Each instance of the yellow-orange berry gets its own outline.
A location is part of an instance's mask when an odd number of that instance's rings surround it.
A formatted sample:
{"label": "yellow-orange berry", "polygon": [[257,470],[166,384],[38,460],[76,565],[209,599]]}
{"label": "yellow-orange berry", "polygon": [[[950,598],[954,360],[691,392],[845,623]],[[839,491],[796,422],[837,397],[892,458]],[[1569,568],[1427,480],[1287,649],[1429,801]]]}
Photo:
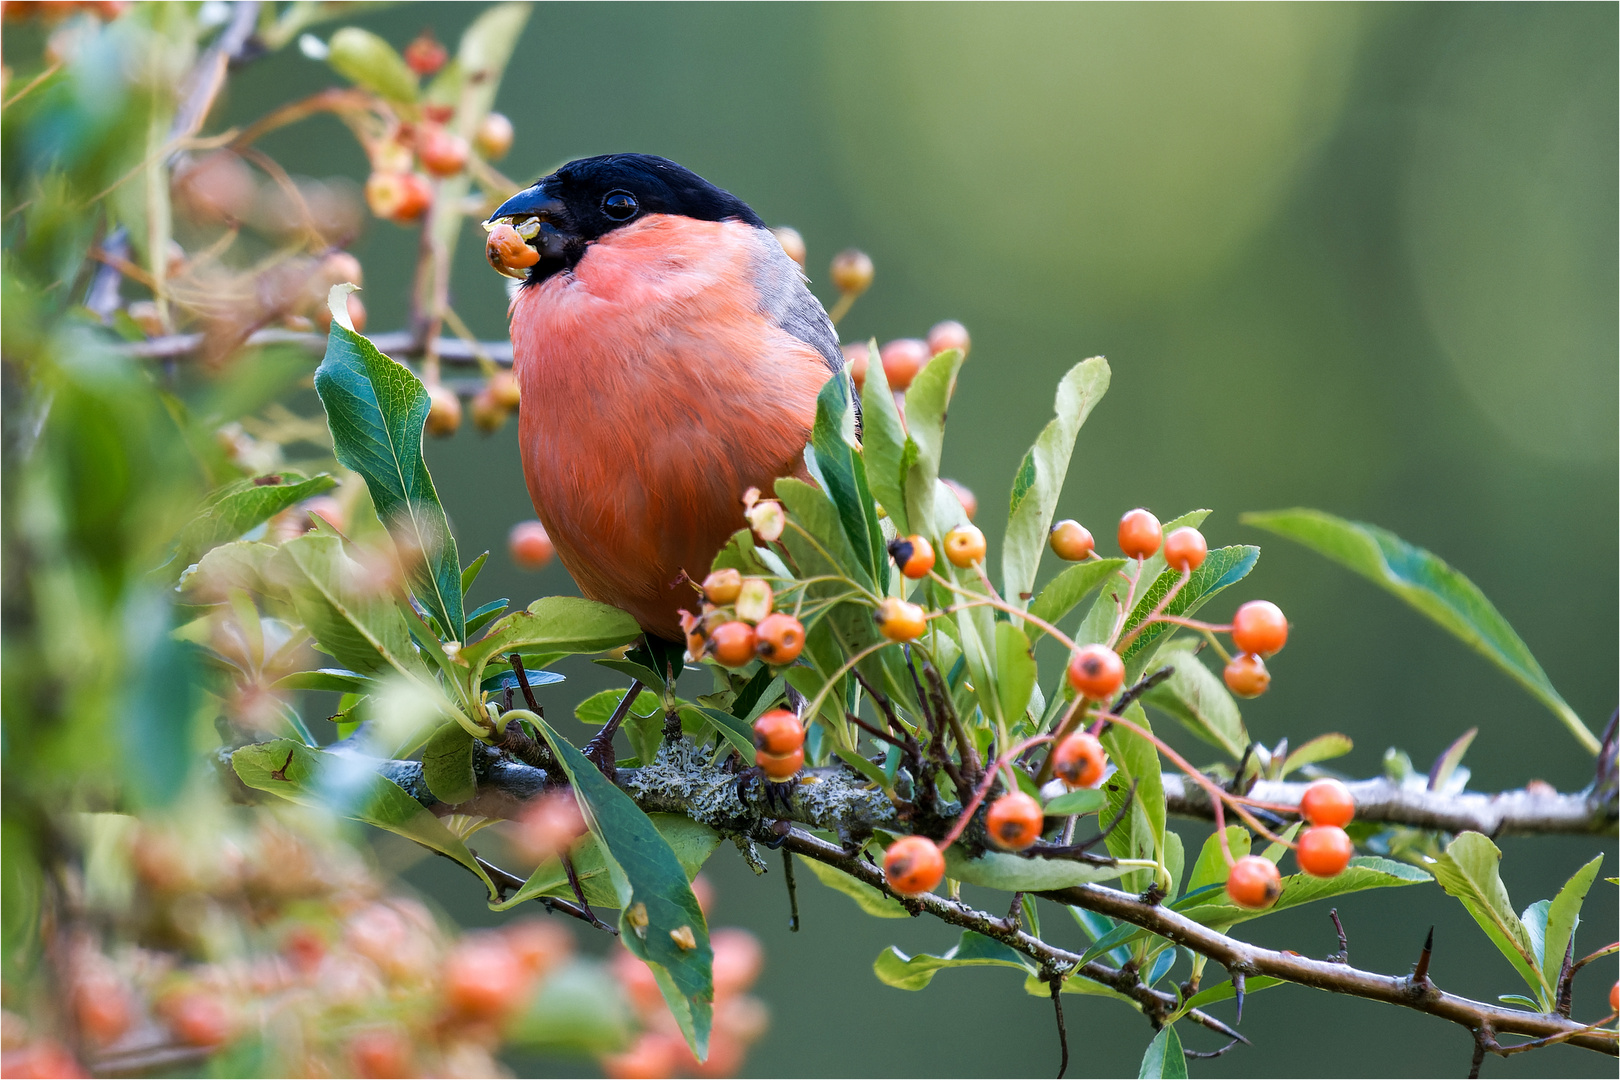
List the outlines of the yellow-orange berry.
{"label": "yellow-orange berry", "polygon": [[462,407],[459,397],[452,391],[440,383],[428,388],[430,407],[425,423],[428,434],[439,437],[446,437],[454,434],[459,427],[462,417]]}
{"label": "yellow-orange berry", "polygon": [[835,288],[842,293],[856,295],[863,293],[871,285],[874,275],[874,266],[870,257],[865,253],[857,249],[848,249],[837,254],[831,263],[830,278]]}
{"label": "yellow-orange berry", "polygon": [[1249,855],[1239,859],[1231,869],[1226,884],[1226,892],[1236,905],[1249,909],[1262,909],[1274,903],[1281,891],[1280,873],[1272,862],[1260,856]]}
{"label": "yellow-orange berry", "polygon": [[755,657],[756,635],[753,627],[742,621],[730,621],[715,627],[709,635],[709,651],[725,667],[742,667]]}
{"label": "yellow-orange berry", "polygon": [[895,598],[885,598],[878,606],[875,616],[880,632],[892,641],[910,641],[922,635],[926,629],[926,620],[924,611],[919,605]]}
{"label": "yellow-orange berry", "polygon": [[1163,539],[1162,528],[1157,518],[1146,509],[1138,508],[1126,513],[1121,519],[1118,532],[1119,547],[1127,557],[1145,559],[1158,551]]}
{"label": "yellow-orange berry", "polygon": [[492,391],[487,384],[473,396],[470,407],[474,423],[480,431],[487,435],[499,430],[511,412]]}
{"label": "yellow-orange berry", "polygon": [[1354,846],[1345,831],[1338,826],[1322,825],[1304,830],[1299,836],[1296,857],[1301,870],[1314,877],[1329,878],[1337,876],[1347,867],[1354,853]]}
{"label": "yellow-orange berry", "polygon": [[1075,690],[1086,698],[1100,701],[1110,699],[1123,685],[1125,670],[1123,661],[1113,649],[1101,644],[1090,644],[1078,649],[1072,657],[1067,670],[1068,681]]}
{"label": "yellow-orange berry", "polygon": [[1196,570],[1203,562],[1207,555],[1207,542],[1199,530],[1189,527],[1183,527],[1175,530],[1165,538],[1164,547],[1165,561],[1170,568],[1180,571]]}
{"label": "yellow-orange berry", "polygon": [[880,358],[886,379],[892,391],[905,391],[931,358],[926,343],[920,340],[907,338],[890,341],[880,348]]}
{"label": "yellow-orange berry", "polygon": [[770,665],[777,666],[792,664],[802,652],[805,641],[805,629],[797,618],[783,612],[775,612],[765,617],[756,626],[756,650],[761,659]]}
{"label": "yellow-orange berry", "polygon": [[1354,798],[1346,785],[1335,779],[1327,778],[1312,782],[1301,796],[1300,807],[1301,815],[1314,826],[1347,826],[1354,818]]}
{"label": "yellow-orange berry", "polygon": [[1234,644],[1242,651],[1265,657],[1275,654],[1284,647],[1288,634],[1288,626],[1286,618],[1279,608],[1269,601],[1255,600],[1243,604],[1234,615],[1231,632]]}
{"label": "yellow-orange berry", "polygon": [[511,120],[503,114],[496,112],[489,112],[480,122],[474,136],[474,145],[478,153],[487,160],[499,160],[509,151],[514,139],[514,130]]}
{"label": "yellow-orange berry", "polygon": [[804,752],[801,746],[784,754],[772,754],[761,751],[756,753],[756,762],[769,780],[779,783],[792,779],[802,767],[804,759]]}
{"label": "yellow-orange berry", "polygon": [[1102,779],[1106,770],[1107,756],[1098,739],[1087,732],[1075,732],[1058,743],[1053,752],[1053,768],[1056,775],[1070,788],[1094,788]]}
{"label": "yellow-orange berry", "polygon": [[1040,804],[1028,794],[1019,791],[1004,794],[991,805],[986,818],[986,827],[992,841],[1001,847],[1010,850],[1022,850],[1034,844],[1040,837],[1044,816]]}
{"label": "yellow-orange berry", "polygon": [[1049,536],[1049,545],[1054,554],[1067,561],[1080,561],[1089,558],[1094,550],[1094,539],[1091,533],[1077,521],[1070,519],[1065,519],[1052,526]]}
{"label": "yellow-orange berry", "polygon": [[509,553],[514,563],[524,570],[538,570],[549,564],[555,553],[554,545],[542,523],[532,520],[515,524],[508,535]]}
{"label": "yellow-orange berry", "polygon": [[947,533],[943,540],[943,544],[947,558],[954,566],[966,568],[985,558],[987,547],[984,533],[972,524],[963,524]]}
{"label": "yellow-orange berry", "polygon": [[786,709],[773,709],[763,714],[753,722],[754,742],[759,750],[769,754],[784,755],[802,747],[805,736],[804,728],[796,715]]}
{"label": "yellow-orange berry", "polygon": [[707,600],[719,606],[734,602],[742,588],[742,576],[739,570],[732,568],[724,568],[710,573],[702,582],[702,591]]}
{"label": "yellow-orange berry", "polygon": [[925,837],[911,835],[899,838],[885,851],[884,864],[885,878],[893,889],[902,895],[915,896],[926,893],[938,886],[944,876],[945,860],[936,843]]}
{"label": "yellow-orange berry", "polygon": [[1251,698],[1263,694],[1269,686],[1270,676],[1262,659],[1254,654],[1243,653],[1234,657],[1226,666],[1223,672],[1223,680],[1231,692],[1240,697]]}
{"label": "yellow-orange berry", "polygon": [[912,579],[919,579],[926,576],[935,564],[935,555],[931,544],[921,534],[894,539],[888,545],[889,553],[905,576]]}

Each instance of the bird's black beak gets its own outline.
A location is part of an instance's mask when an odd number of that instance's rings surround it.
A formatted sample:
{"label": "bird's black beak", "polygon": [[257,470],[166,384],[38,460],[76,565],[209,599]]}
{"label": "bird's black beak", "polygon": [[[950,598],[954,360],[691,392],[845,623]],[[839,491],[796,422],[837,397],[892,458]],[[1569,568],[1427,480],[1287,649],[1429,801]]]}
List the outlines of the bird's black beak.
{"label": "bird's black beak", "polygon": [[484,224],[486,231],[502,220],[512,224],[528,243],[539,251],[543,260],[565,260],[567,248],[578,241],[565,203],[545,190],[544,181],[518,193],[501,204]]}

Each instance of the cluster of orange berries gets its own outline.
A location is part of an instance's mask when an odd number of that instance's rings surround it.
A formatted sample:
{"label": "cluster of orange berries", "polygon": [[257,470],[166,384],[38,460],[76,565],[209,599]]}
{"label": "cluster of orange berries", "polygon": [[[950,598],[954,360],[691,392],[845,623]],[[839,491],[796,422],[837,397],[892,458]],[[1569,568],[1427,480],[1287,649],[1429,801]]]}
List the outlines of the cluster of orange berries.
{"label": "cluster of orange berries", "polygon": [[[1345,870],[1354,854],[1354,846],[1344,829],[1354,818],[1354,799],[1346,786],[1337,780],[1323,779],[1310,784],[1301,798],[1300,812],[1310,826],[1300,834],[1296,848],[1296,861],[1304,873],[1321,878],[1335,877]],[[1262,909],[1273,904],[1281,893],[1280,873],[1275,863],[1261,856],[1249,855],[1237,860],[1229,872],[1225,890],[1234,904],[1249,909]]]}
{"label": "cluster of orange berries", "polygon": [[[521,396],[518,382],[510,370],[502,369],[489,374],[483,386],[471,396],[471,411],[474,424],[483,434],[491,434],[501,428],[512,413],[519,408]],[[463,416],[462,402],[455,391],[440,383],[435,383],[428,388],[430,407],[425,423],[425,432],[436,437],[449,437],[459,429]]]}
{"label": "cluster of orange berries", "polygon": [[[926,339],[908,338],[895,339],[881,346],[878,358],[891,391],[903,392],[933,357],[946,350],[957,349],[966,355],[972,345],[969,333],[961,323],[953,320],[945,320],[931,328]],[[842,345],[851,376],[858,390],[864,389],[865,377],[872,359],[869,346],[862,341]]]}
{"label": "cluster of orange berries", "polygon": [[762,578],[744,577],[738,570],[729,568],[711,572],[700,586],[704,598],[700,614],[682,610],[680,616],[690,658],[696,660],[709,655],[724,667],[741,668],[757,657],[772,666],[791,665],[803,650],[806,635],[802,623],[792,615],[774,611],[775,595],[770,583]]}
{"label": "cluster of orange berries", "polygon": [[[904,642],[914,640],[926,631],[927,616],[922,606],[896,597],[882,599],[876,608],[875,617],[880,632],[891,641]],[[914,534],[889,542],[888,549],[891,557],[902,574],[908,578],[919,579],[927,576],[936,564],[936,556],[932,544],[923,536]],[[969,522],[948,531],[941,542],[947,561],[960,568],[970,567],[983,560],[987,547],[984,533]]]}

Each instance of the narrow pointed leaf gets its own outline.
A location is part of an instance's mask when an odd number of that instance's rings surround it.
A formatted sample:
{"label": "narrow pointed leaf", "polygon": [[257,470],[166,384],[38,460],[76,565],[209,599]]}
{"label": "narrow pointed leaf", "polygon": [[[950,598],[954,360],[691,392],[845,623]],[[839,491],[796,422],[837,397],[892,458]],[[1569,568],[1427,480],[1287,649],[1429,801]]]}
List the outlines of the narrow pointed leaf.
{"label": "narrow pointed leaf", "polygon": [[1525,643],[1473,582],[1429,551],[1413,546],[1387,530],[1308,509],[1243,514],[1240,520],[1294,540],[1352,570],[1402,599],[1504,670],[1547,706],[1590,753],[1598,753],[1599,741],[1558,693]]}
{"label": "narrow pointed leaf", "polygon": [[867,481],[864,462],[845,437],[846,419],[850,409],[851,384],[847,375],[840,371],[828,379],[819,394],[811,441],[827,494],[835,506],[850,546],[873,580],[886,587],[888,562],[881,530]]}
{"label": "narrow pointed leaf", "polygon": [[[647,816],[675,855],[688,879],[695,877],[720,842],[720,835],[710,827],[679,814],[654,813]],[[587,836],[569,853],[588,902],[595,906],[614,909],[620,902],[605,856],[597,839]],[[514,909],[540,896],[553,896],[571,899],[574,893],[559,859],[552,858],[538,866],[519,890],[504,901],[490,904],[491,910],[502,911]]]}
{"label": "narrow pointed leaf", "polygon": [[455,641],[465,640],[462,579],[456,544],[422,455],[422,431],[429,407],[427,390],[411,371],[378,351],[369,340],[333,320],[325,356],[315,375],[315,387],[325,407],[337,461],[364,477],[378,515],[402,548],[409,552],[409,580],[414,595]]}
{"label": "narrow pointed leaf", "polygon": [[[1118,573],[1127,564],[1125,559],[1097,559],[1075,564],[1066,568],[1037,594],[1028,609],[1030,614],[1049,624],[1056,625],[1088,594]],[[1046,631],[1031,623],[1025,623],[1032,642]]]}
{"label": "narrow pointed leaf", "polygon": [[869,346],[874,362],[869,364],[862,392],[863,418],[863,434],[862,441],[868,481],[873,495],[894,523],[900,535],[908,535],[916,531],[909,523],[905,492],[906,478],[911,462],[908,452],[908,438],[881,364],[874,361],[879,352],[874,340]]}
{"label": "narrow pointed leaf", "polygon": [[911,530],[936,537],[960,522],[941,524],[936,509],[939,502],[939,470],[948,404],[964,356],[957,350],[946,350],[933,358],[914,379],[905,396],[906,423],[909,435],[906,456],[911,460],[905,479],[906,511]]}
{"label": "narrow pointed leaf", "polygon": [[1090,864],[1066,859],[1019,856],[1003,852],[987,851],[972,859],[966,858],[956,844],[946,851],[946,873],[948,877],[970,884],[1011,892],[1038,892],[1112,880],[1125,872],[1116,866]]}
{"label": "narrow pointed leaf", "polygon": [[1279,778],[1284,778],[1290,773],[1307,765],[1340,757],[1351,752],[1354,744],[1350,738],[1338,733],[1328,733],[1313,738],[1289,753],[1284,760]]}
{"label": "narrow pointed leaf", "polygon": [[513,652],[582,653],[597,652],[628,644],[641,634],[640,628],[631,615],[608,605],[576,597],[552,596],[537,600],[524,611],[512,612],[493,624],[483,638],[462,650],[461,657],[476,674],[493,659]]}
{"label": "narrow pointed leaf", "polygon": [[[1201,990],[1184,1003],[1182,1012],[1199,1009],[1236,997],[1236,989],[1229,980]],[[1286,980],[1263,976],[1251,976],[1245,979],[1245,996],[1262,990],[1284,984]]]}
{"label": "narrow pointed leaf", "polygon": [[1004,597],[1016,604],[1033,589],[1040,559],[1048,543],[1048,532],[1066,477],[1078,432],[1089,414],[1108,389],[1111,371],[1104,357],[1092,357],[1074,366],[1060,382],[1056,397],[1054,419],[1048,423],[1022,461],[1014,481],[1002,551]]}
{"label": "narrow pointed leaf", "polygon": [[1555,983],[1562,968],[1570,939],[1579,921],[1579,913],[1587,893],[1595,880],[1604,857],[1601,853],[1575,872],[1552,900],[1548,910],[1544,942],[1542,970],[1547,973],[1549,983]]}

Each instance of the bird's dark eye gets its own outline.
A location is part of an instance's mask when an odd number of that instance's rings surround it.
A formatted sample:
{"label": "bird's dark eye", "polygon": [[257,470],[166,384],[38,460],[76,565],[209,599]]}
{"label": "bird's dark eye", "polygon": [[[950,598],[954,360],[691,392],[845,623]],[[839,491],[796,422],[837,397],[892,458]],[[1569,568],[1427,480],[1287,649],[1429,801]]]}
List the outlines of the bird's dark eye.
{"label": "bird's dark eye", "polygon": [[603,212],[611,219],[622,222],[630,219],[638,212],[639,206],[634,196],[625,191],[618,190],[611,192],[605,196],[602,206]]}

